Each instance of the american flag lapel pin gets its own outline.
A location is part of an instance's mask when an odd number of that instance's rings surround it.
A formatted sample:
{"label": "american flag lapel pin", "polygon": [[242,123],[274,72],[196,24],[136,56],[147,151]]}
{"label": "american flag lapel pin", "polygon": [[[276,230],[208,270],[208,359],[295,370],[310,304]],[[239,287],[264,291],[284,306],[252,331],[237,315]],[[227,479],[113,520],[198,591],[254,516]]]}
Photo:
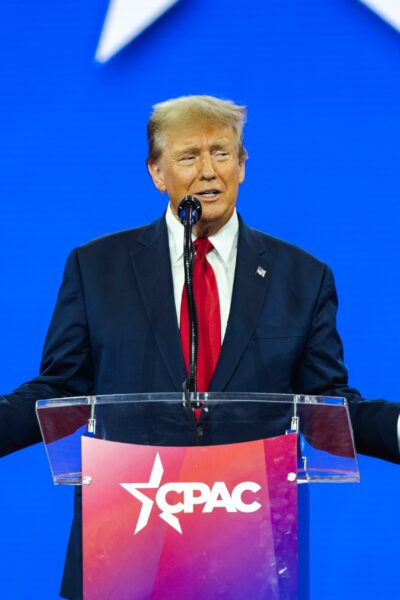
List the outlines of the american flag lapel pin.
{"label": "american flag lapel pin", "polygon": [[258,265],[256,272],[260,277],[264,278],[267,272],[263,267],[259,266]]}

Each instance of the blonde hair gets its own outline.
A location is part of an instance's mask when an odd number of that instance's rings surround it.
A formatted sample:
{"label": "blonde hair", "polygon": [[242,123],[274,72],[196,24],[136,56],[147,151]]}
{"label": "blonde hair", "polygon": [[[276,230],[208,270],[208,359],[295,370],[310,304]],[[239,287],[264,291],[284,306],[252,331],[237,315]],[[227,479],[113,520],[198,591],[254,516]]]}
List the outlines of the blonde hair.
{"label": "blonde hair", "polygon": [[243,144],[243,129],[246,119],[246,107],[237,105],[232,101],[205,95],[193,95],[191,96],[184,96],[158,103],[153,106],[153,112],[147,125],[148,149],[147,163],[151,164],[157,161],[161,155],[163,148],[163,139],[165,131],[170,127],[203,122],[228,126],[232,128],[237,139],[239,160],[247,160],[247,152]]}

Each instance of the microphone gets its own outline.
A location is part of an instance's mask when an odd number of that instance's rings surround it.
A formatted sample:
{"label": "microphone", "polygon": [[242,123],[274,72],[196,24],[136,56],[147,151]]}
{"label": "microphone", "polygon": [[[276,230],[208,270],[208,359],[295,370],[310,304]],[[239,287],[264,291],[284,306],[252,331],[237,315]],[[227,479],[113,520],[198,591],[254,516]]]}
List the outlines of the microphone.
{"label": "microphone", "polygon": [[202,211],[202,207],[200,201],[195,197],[190,195],[186,195],[180,203],[178,207],[178,216],[181,222],[184,226],[189,225],[190,227],[197,223],[201,217]]}

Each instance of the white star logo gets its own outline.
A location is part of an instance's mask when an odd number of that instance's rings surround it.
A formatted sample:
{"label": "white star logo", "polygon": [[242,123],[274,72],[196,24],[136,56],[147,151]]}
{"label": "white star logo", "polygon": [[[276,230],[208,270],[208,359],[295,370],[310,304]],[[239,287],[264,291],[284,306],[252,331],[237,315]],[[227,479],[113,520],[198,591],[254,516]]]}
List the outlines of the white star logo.
{"label": "white star logo", "polygon": [[[120,485],[142,503],[142,507],[140,513],[134,533],[134,536],[143,529],[145,528],[149,520],[152,509],[155,502],[138,489],[157,489],[159,488],[164,471],[159,454],[157,453],[150,476],[148,483],[121,483]],[[164,521],[180,533],[182,532],[179,519],[170,513],[163,511],[159,515]]]}
{"label": "white star logo", "polygon": [[400,32],[400,4],[399,0],[361,0],[361,1],[388,23]]}
{"label": "white star logo", "polygon": [[149,26],[179,0],[110,0],[110,3],[97,49],[95,57],[97,61],[103,63],[107,61]]}

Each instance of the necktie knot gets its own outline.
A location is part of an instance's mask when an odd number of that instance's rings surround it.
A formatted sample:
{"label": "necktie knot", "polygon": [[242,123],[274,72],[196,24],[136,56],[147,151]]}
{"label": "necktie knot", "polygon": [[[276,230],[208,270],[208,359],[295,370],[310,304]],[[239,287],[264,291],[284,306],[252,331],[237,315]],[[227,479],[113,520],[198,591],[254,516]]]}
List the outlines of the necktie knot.
{"label": "necktie knot", "polygon": [[196,257],[199,259],[203,259],[207,254],[209,252],[213,249],[213,245],[208,238],[197,238],[194,243],[194,245],[196,252]]}

